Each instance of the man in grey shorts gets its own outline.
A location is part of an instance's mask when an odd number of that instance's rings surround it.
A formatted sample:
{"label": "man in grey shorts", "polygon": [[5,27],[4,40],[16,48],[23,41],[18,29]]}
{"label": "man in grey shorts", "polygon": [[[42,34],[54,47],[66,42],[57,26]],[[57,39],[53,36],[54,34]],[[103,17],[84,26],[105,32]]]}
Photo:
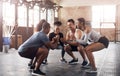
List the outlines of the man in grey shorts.
{"label": "man in grey shorts", "polygon": [[27,40],[18,48],[18,52],[20,56],[31,59],[32,59],[36,60],[34,61],[34,65],[35,65],[33,69],[34,69],[32,73],[32,74],[37,75],[45,75],[45,73],[44,73],[39,69],[41,64],[43,61],[48,55],[49,49],[53,49],[57,47],[58,39],[58,37],[54,37],[53,40],[54,41],[49,41],[49,37],[48,39],[47,34],[49,33],[50,29],[50,24],[46,22],[44,22],[42,28],[42,30],[41,31],[34,34]]}

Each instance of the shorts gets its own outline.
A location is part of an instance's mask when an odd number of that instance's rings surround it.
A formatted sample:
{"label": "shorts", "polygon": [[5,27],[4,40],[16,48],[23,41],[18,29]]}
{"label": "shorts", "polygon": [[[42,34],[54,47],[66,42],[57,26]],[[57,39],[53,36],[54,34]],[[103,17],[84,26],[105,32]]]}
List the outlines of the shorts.
{"label": "shorts", "polygon": [[21,57],[29,58],[30,59],[34,59],[34,57],[35,57],[37,52],[39,48],[37,47],[31,47],[27,48],[25,51],[21,52],[18,52]]}
{"label": "shorts", "polygon": [[102,37],[97,41],[101,43],[107,48],[109,44],[109,40],[104,36]]}
{"label": "shorts", "polygon": [[70,45],[71,49],[71,51],[78,51],[77,46]]}
{"label": "shorts", "polygon": [[89,45],[87,44],[81,44],[84,48]]}
{"label": "shorts", "polygon": [[[70,45],[70,46],[72,50],[70,51],[78,51],[77,46]],[[84,47],[86,47],[88,44],[83,45],[85,44],[80,44]]]}

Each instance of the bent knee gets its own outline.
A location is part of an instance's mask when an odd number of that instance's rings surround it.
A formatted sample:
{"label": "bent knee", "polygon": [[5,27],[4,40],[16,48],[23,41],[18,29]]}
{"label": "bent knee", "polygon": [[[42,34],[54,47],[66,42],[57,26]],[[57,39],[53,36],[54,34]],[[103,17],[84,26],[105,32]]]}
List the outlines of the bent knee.
{"label": "bent knee", "polygon": [[44,55],[48,54],[49,50],[46,48],[39,48],[39,50],[38,51],[42,54],[46,54]]}
{"label": "bent knee", "polygon": [[67,51],[71,49],[72,48],[68,45],[67,44],[64,48],[65,51]]}
{"label": "bent knee", "polygon": [[84,47],[83,46],[79,46],[77,47],[78,51],[80,51],[84,50]]}
{"label": "bent knee", "polygon": [[85,48],[86,53],[87,52],[91,52],[93,50],[90,48]]}

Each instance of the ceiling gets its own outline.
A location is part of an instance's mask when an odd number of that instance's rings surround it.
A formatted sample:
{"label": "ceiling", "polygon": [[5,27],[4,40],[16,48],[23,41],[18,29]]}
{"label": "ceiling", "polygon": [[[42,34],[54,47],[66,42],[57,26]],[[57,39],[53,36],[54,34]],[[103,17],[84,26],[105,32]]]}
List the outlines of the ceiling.
{"label": "ceiling", "polygon": [[115,5],[120,4],[120,0],[55,0],[58,1],[60,5],[64,7],[68,7],[69,5],[69,7],[76,6],[85,6],[98,5]]}

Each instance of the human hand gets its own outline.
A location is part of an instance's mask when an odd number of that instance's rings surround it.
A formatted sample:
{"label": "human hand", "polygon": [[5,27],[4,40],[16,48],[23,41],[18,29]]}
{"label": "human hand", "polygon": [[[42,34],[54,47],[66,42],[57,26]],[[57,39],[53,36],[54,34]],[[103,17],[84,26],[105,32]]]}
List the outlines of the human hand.
{"label": "human hand", "polygon": [[64,43],[66,43],[66,39],[64,38],[60,38],[60,41]]}
{"label": "human hand", "polygon": [[52,38],[52,40],[54,43],[59,41],[59,36],[54,36],[56,37]]}

